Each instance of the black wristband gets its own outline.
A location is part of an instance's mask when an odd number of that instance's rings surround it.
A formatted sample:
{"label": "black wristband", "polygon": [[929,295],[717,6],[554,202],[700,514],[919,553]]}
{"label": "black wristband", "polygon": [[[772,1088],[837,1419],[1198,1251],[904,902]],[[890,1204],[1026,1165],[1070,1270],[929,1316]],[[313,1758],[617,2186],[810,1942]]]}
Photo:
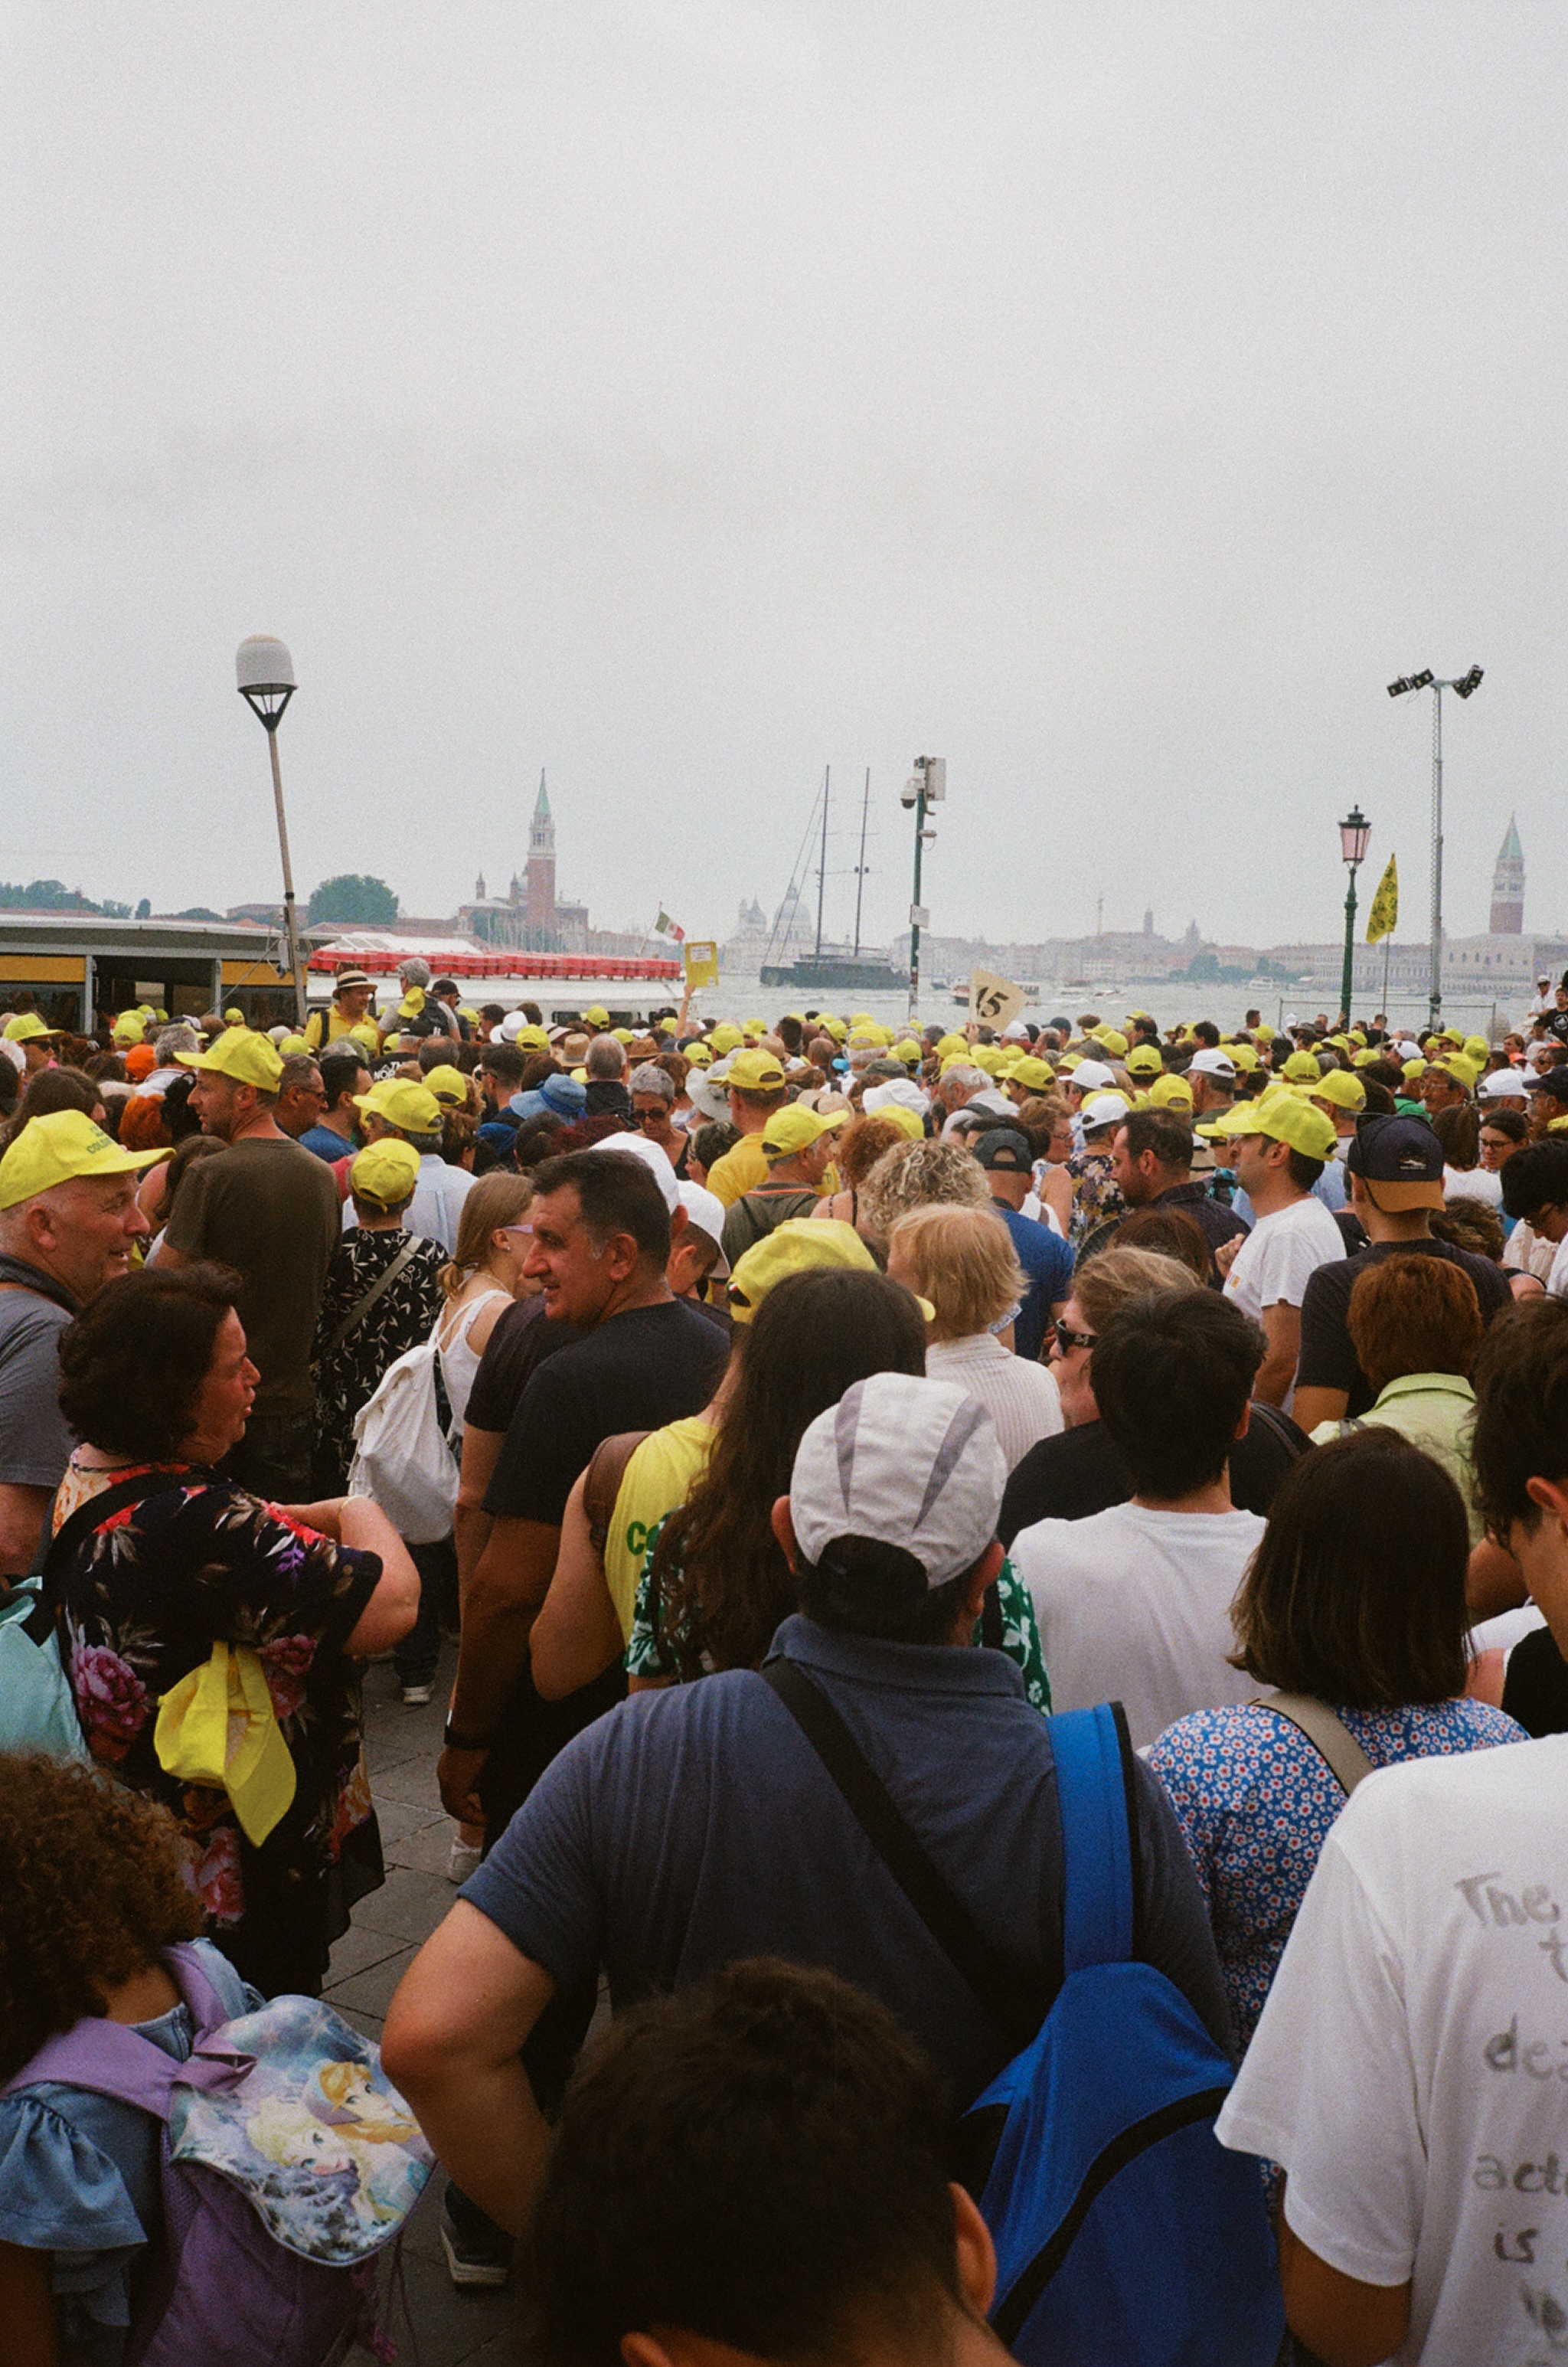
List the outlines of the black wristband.
{"label": "black wristband", "polygon": [[462,1735],[456,1731],[448,1718],[444,1729],[444,1746],[448,1749],[468,1752],[485,1752],[491,1748],[491,1737],[479,1738]]}

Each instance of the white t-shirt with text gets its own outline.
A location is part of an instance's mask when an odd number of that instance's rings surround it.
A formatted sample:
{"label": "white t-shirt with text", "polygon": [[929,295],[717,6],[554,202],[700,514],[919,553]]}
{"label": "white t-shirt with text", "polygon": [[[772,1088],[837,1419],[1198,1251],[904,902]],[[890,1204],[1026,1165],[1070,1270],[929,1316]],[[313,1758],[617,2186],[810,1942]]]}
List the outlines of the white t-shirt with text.
{"label": "white t-shirt with text", "polygon": [[1010,1555],[1033,1602],[1055,1709],[1066,1711],[1119,1698],[1124,1704],[1134,1747],[1143,1747],[1187,1712],[1250,1700],[1265,1688],[1226,1662],[1235,1644],[1228,1613],[1247,1562],[1264,1535],[1264,1520],[1240,1509],[1214,1514],[1149,1509],[1129,1502],[1077,1521],[1047,1519],[1018,1534]]}
{"label": "white t-shirt with text", "polygon": [[1410,2334],[1393,2359],[1409,2367],[1530,2367],[1561,2358],[1568,2342],[1568,1736],[1416,1761],[1376,1772],[1359,1786],[1328,1835],[1254,2038],[1217,2126],[1224,2143],[1281,2163],[1288,2174],[1284,2213],[1302,2241],[1340,2273],[1374,2285],[1413,2284]]}

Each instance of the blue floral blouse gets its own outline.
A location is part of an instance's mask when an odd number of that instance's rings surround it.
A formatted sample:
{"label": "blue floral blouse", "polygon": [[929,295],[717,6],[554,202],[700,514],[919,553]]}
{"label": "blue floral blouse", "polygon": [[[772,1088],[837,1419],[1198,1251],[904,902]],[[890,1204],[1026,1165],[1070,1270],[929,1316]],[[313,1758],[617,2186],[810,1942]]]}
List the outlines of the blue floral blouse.
{"label": "blue floral blouse", "polygon": [[[1291,1721],[1253,1703],[1194,1712],[1168,1727],[1145,1755],[1170,1798],[1202,1886],[1239,2044],[1249,2043],[1306,1887],[1330,1828],[1345,1804],[1345,1793],[1314,1746]],[[1497,1708],[1462,1698],[1436,1704],[1371,1710],[1335,1707],[1344,1725],[1376,1767],[1525,1740],[1524,1729]]]}

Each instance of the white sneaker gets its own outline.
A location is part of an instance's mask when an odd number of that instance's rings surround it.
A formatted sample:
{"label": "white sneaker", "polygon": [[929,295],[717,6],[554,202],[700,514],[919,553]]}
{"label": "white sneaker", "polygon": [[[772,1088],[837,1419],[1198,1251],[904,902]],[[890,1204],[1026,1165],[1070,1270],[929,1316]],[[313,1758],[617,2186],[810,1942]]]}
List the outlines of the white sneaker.
{"label": "white sneaker", "polygon": [[428,1704],[433,1697],[434,1682],[404,1684],[401,1690],[401,1700],[404,1706],[423,1706]]}
{"label": "white sneaker", "polygon": [[450,1848],[447,1868],[447,1879],[454,1884],[460,1885],[476,1872],[481,1861],[482,1851],[479,1845],[469,1844],[455,1837]]}

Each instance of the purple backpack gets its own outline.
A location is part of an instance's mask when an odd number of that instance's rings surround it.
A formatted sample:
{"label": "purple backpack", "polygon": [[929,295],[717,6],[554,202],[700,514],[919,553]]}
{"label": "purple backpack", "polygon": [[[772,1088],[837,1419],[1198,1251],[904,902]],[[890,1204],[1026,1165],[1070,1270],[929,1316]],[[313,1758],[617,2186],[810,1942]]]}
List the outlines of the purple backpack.
{"label": "purple backpack", "polygon": [[276,2240],[243,2189],[208,2167],[170,2158],[168,2122],[181,2092],[231,2090],[252,2070],[255,2057],[210,2041],[231,2021],[193,1951],[182,1946],[164,1951],[164,1959],[192,2017],[195,2042],[191,2057],[182,2064],[132,2028],[93,2017],[46,2041],[21,2072],[0,2088],[0,2097],[52,2079],[137,2107],[163,2123],[162,2185],[164,2227],[139,2271],[124,2367],[321,2367],[344,2357],[357,2335],[373,2341],[373,2263],[352,2269],[303,2257]]}

